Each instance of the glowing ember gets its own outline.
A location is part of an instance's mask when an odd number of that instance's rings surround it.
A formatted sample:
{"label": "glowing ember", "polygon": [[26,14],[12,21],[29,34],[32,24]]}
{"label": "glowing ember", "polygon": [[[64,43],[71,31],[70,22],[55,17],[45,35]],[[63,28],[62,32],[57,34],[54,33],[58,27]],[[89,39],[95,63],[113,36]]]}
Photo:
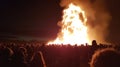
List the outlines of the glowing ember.
{"label": "glowing ember", "polygon": [[70,5],[69,3],[68,9],[67,7],[64,11],[63,9],[63,18],[62,16],[63,20],[62,21],[58,23],[61,27],[61,29],[59,33],[58,34],[57,38],[53,41],[48,42],[48,44],[69,44],[73,45],[76,44],[80,45],[81,44],[90,43],[88,38],[87,35],[88,34],[87,31],[87,26],[86,25],[87,19],[85,15],[85,13],[80,7],[75,5],[71,3]]}

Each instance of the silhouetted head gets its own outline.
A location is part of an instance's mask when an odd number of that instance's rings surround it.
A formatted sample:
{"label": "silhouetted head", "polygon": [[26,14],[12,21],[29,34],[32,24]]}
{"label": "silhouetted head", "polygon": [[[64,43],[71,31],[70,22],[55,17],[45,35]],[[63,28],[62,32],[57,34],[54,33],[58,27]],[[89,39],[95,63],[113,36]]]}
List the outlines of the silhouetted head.
{"label": "silhouetted head", "polygon": [[93,40],[92,42],[92,46],[96,46],[97,44],[96,40]]}
{"label": "silhouetted head", "polygon": [[12,49],[8,48],[4,48],[2,52],[2,58],[5,58],[6,59],[12,56],[13,54],[13,53]]}
{"label": "silhouetted head", "polygon": [[23,47],[20,47],[19,50],[23,55],[25,58],[27,55],[27,49]]}
{"label": "silhouetted head", "polygon": [[18,58],[14,59],[18,61],[16,62],[26,62],[27,52],[26,48],[22,47],[21,47],[19,48],[18,49],[18,50],[16,54],[16,57]]}
{"label": "silhouetted head", "polygon": [[120,53],[114,49],[112,48],[104,48],[106,49],[99,50],[98,49],[92,57],[92,59],[90,63],[90,67],[120,67]]}
{"label": "silhouetted head", "polygon": [[44,67],[44,63],[42,59],[43,59],[42,54],[39,52],[35,53],[35,54],[32,59],[31,62],[31,67]]}

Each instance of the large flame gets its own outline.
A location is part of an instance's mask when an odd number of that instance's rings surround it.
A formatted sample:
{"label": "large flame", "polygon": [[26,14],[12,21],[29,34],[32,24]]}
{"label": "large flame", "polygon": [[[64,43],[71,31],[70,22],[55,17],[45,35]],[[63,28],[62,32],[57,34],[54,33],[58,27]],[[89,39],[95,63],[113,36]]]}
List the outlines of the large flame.
{"label": "large flame", "polygon": [[87,30],[87,26],[86,25],[87,19],[85,15],[85,13],[79,6],[75,5],[72,3],[70,4],[69,4],[68,8],[64,9],[63,12],[63,18],[62,16],[63,20],[62,21],[58,23],[61,27],[61,29],[59,33],[58,34],[57,38],[53,41],[48,42],[48,44],[69,44],[73,45],[76,44],[80,45],[81,44],[90,43],[89,40]]}

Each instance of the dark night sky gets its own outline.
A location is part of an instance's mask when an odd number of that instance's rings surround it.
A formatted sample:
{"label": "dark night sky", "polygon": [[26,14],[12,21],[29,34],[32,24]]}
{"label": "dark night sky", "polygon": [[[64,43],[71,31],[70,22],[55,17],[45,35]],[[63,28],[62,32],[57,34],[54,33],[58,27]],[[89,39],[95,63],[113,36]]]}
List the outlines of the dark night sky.
{"label": "dark night sky", "polygon": [[[57,26],[57,22],[61,20],[62,10],[62,9],[59,4],[61,2],[58,0],[1,0],[0,3],[0,36],[1,38],[8,37],[26,37],[49,38],[55,38],[57,34],[59,27]],[[120,8],[120,1],[118,0],[106,0],[106,4],[107,8],[109,11],[112,17],[109,28],[110,33],[107,39],[108,40],[114,42],[119,42],[120,40]]]}

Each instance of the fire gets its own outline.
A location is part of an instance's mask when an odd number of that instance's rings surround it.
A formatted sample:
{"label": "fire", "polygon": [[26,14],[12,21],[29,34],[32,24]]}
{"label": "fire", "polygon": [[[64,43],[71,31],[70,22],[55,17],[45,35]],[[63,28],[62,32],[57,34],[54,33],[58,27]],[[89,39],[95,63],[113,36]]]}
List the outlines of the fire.
{"label": "fire", "polygon": [[85,13],[79,6],[75,5],[72,3],[70,4],[69,4],[68,8],[64,9],[63,12],[63,18],[62,16],[63,20],[62,21],[58,23],[61,27],[61,29],[59,33],[58,34],[57,38],[53,41],[48,42],[48,44],[69,44],[73,45],[76,44],[80,45],[81,44],[90,43],[89,40],[88,36],[87,27],[86,25],[87,19],[85,15]]}

